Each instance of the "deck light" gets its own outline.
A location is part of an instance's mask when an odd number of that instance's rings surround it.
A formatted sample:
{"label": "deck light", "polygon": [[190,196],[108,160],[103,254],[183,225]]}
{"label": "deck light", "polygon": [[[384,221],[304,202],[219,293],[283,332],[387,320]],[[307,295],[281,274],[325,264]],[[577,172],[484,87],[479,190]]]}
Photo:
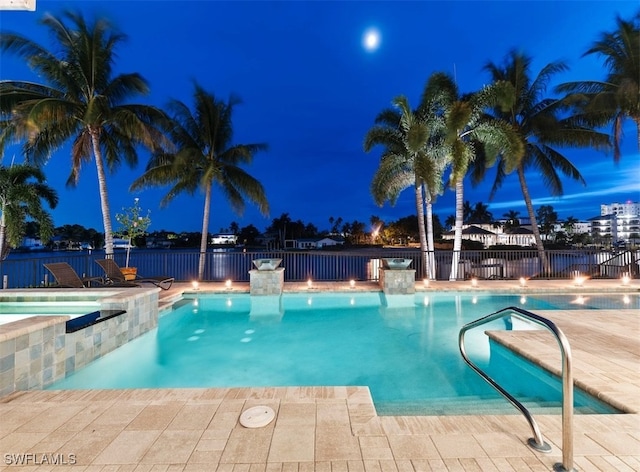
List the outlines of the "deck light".
{"label": "deck light", "polygon": [[520,286],[522,287],[526,287],[527,283],[526,279],[524,277],[520,277],[519,282]]}
{"label": "deck light", "polygon": [[312,288],[312,280],[310,277],[307,282],[307,286],[309,290],[310,289]]}
{"label": "deck light", "polygon": [[574,278],[574,285],[579,286],[579,287],[583,286],[585,281],[585,277],[578,275]]}
{"label": "deck light", "polygon": [[630,281],[630,277],[629,274],[625,273],[622,277],[621,279],[622,285],[629,285]]}
{"label": "deck light", "polygon": [[199,288],[199,282],[197,281],[192,281],[192,286],[193,290],[198,290]]}
{"label": "deck light", "polygon": [[226,279],[225,285],[227,290],[231,290],[232,288],[232,282],[229,278],[227,281]]}
{"label": "deck light", "polygon": [[424,287],[428,287],[429,285],[429,280],[428,278],[424,278],[423,281],[423,285]]}
{"label": "deck light", "polygon": [[478,279],[474,277],[474,278],[471,279],[471,284],[473,288],[474,286],[474,288],[478,286]]}
{"label": "deck light", "polygon": [[350,288],[353,289],[355,288],[355,285],[356,283],[354,279],[351,279],[349,283],[350,284]]}

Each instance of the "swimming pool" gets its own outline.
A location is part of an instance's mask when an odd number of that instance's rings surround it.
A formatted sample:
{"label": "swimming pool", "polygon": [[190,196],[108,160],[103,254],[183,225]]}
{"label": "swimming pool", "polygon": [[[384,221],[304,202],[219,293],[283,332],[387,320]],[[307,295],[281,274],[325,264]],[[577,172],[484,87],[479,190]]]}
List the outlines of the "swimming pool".
{"label": "swimming pool", "polygon": [[[387,297],[378,292],[342,293],[288,293],[280,297],[251,297],[247,294],[193,296],[176,303],[172,312],[160,319],[158,328],[138,338],[51,386],[51,389],[120,388],[360,385],[369,386],[378,414],[450,414],[515,413],[514,409],[464,364],[457,347],[457,334],[463,324],[507,306],[520,306],[531,311],[558,309],[596,309],[600,306],[628,308],[637,307],[640,302],[637,294],[601,297],[585,296],[581,303],[574,303],[578,296],[508,295],[460,293],[423,294]],[[561,385],[554,378],[508,351],[491,345],[482,332],[486,329],[504,329],[509,324],[500,320],[494,325],[484,325],[481,332],[467,334],[467,353],[510,383],[505,387],[535,412],[550,412],[559,409]],[[576,390],[576,409],[580,412],[615,412]],[[533,325],[513,319],[509,329],[537,329]]]}

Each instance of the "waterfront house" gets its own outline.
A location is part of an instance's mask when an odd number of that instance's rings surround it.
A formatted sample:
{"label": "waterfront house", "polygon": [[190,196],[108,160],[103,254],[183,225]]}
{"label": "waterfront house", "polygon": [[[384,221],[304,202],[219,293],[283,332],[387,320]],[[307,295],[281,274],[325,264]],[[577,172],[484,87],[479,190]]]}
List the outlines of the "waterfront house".
{"label": "waterfront house", "polygon": [[285,242],[285,248],[290,249],[319,249],[336,246],[343,245],[345,240],[341,237],[323,237],[321,238],[303,238],[287,240]]}

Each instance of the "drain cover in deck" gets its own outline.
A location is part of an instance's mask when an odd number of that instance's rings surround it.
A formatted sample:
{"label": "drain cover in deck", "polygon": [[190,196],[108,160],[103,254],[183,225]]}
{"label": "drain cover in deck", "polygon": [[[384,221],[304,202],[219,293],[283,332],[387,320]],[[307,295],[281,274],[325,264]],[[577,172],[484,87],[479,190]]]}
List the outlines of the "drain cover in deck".
{"label": "drain cover in deck", "polygon": [[275,413],[273,409],[267,406],[255,406],[244,411],[241,415],[239,420],[241,425],[247,428],[259,428],[268,425],[275,417]]}

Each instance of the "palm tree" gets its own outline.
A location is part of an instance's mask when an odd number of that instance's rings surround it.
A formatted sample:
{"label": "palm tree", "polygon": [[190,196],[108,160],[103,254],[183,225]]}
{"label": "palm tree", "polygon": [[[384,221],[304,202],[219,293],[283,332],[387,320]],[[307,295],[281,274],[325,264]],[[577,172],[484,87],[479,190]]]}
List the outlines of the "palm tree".
{"label": "palm tree", "polygon": [[638,148],[640,152],[640,11],[629,21],[616,17],[616,29],[611,32],[604,32],[583,55],[597,55],[603,58],[608,73],[603,81],[587,81],[566,83],[557,87],[557,91],[569,93],[568,102],[582,105],[585,117],[594,126],[613,123],[614,161],[618,162],[621,154],[620,147],[624,119],[629,118],[636,123]]}
{"label": "palm tree", "polygon": [[44,174],[39,168],[21,163],[20,165],[0,166],[0,261],[5,259],[9,253],[11,247],[16,247],[20,245],[25,234],[26,220],[30,219],[38,223],[40,239],[44,242],[53,235],[54,228],[52,218],[45,210],[42,204],[44,200],[52,210],[56,207],[58,200],[57,193],[45,183],[46,179]]}
{"label": "palm tree", "polygon": [[488,209],[488,205],[481,202],[477,202],[472,208],[469,217],[469,222],[480,223],[490,223],[493,221],[493,217],[492,213]]}
{"label": "palm tree", "polygon": [[536,213],[537,220],[539,221],[541,232],[545,235],[545,239],[550,241],[551,235],[555,235],[555,228],[558,221],[558,216],[551,205],[541,205],[538,209]]}
{"label": "palm tree", "polygon": [[567,240],[572,244],[576,241],[576,226],[579,220],[571,215],[572,216],[568,216],[562,224],[562,228],[564,231]]}
{"label": "palm tree", "polygon": [[232,112],[239,99],[232,97],[226,103],[205,90],[194,83],[193,112],[182,101],[172,100],[169,105],[174,114],[169,133],[177,151],[170,153],[162,152],[154,154],[148,164],[145,173],[133,182],[131,189],[136,190],[155,185],[172,185],[160,203],[164,207],[182,191],[193,195],[199,189],[205,193],[198,275],[200,281],[204,276],[209,222],[212,199],[213,184],[218,184],[236,213],[241,214],[245,206],[245,198],[256,204],[263,215],[268,215],[269,206],[264,189],[260,182],[246,172],[241,166],[252,162],[255,153],[267,149],[266,144],[232,144],[233,136]]}
{"label": "palm tree", "polygon": [[291,218],[288,213],[282,213],[281,216],[273,219],[271,225],[266,229],[266,233],[277,233],[278,237],[278,247],[284,250],[285,246],[285,242],[287,239],[287,230],[291,231],[291,227],[293,222]]}
{"label": "palm tree", "polygon": [[[26,161],[38,165],[48,161],[52,153],[69,140],[73,141],[71,152],[72,169],[66,185],[73,186],[78,183],[81,166],[93,157],[96,164],[107,255],[113,254],[112,227],[105,171],[105,165],[112,173],[123,161],[130,166],[137,164],[136,146],[140,144],[152,148],[163,142],[161,134],[150,123],[163,117],[160,111],[150,106],[126,104],[126,100],[135,95],[149,93],[147,83],[139,74],[133,73],[113,76],[115,47],[126,37],[112,30],[106,20],[98,20],[90,26],[79,14],[67,12],[62,19],[46,14],[41,21],[50,31],[55,39],[54,52],[18,34],[0,32],[0,50],[15,53],[25,59],[27,63],[47,84],[10,80],[0,81],[0,110],[3,119],[0,123],[0,151],[9,142],[24,141],[23,150]],[[65,24],[65,19],[72,24]]]}
{"label": "palm tree", "polygon": [[331,230],[331,234],[339,234],[340,232],[339,228],[342,224],[343,220],[341,216],[335,219],[332,218],[334,217],[330,217]]}
{"label": "palm tree", "polygon": [[[485,66],[495,83],[506,81],[511,84],[512,104],[508,109],[493,108],[494,115],[508,122],[516,129],[524,144],[524,158],[515,161],[506,155],[500,157],[494,182],[490,194],[491,200],[508,174],[514,169],[516,170],[540,259],[545,273],[550,272],[550,265],[545,253],[530,194],[526,179],[526,171],[535,169],[542,177],[544,183],[551,195],[558,196],[564,194],[559,172],[584,184],[584,180],[579,171],[557,148],[561,146],[607,148],[610,140],[606,134],[597,132],[580,118],[571,115],[567,116],[561,100],[544,97],[547,85],[553,75],[566,70],[566,65],[558,61],[548,64],[532,79],[531,58],[519,52],[511,51],[507,56],[502,67],[489,61]],[[480,163],[474,170],[474,181],[479,182],[485,174],[486,166]]]}
{"label": "palm tree", "polygon": [[445,220],[445,227],[452,229],[455,227],[456,219],[456,215],[454,214],[450,214]]}
{"label": "palm tree", "polygon": [[510,210],[502,215],[506,218],[504,223],[503,230],[506,232],[512,229],[520,226],[520,219],[519,217],[520,211]]}
{"label": "palm tree", "polygon": [[496,83],[470,95],[461,96],[453,79],[445,73],[434,73],[429,80],[433,90],[438,92],[433,97],[440,107],[444,122],[445,138],[442,144],[449,154],[451,171],[448,184],[456,190],[456,218],[454,228],[454,244],[450,280],[456,280],[458,276],[458,266],[462,244],[463,204],[463,180],[472,162],[481,157],[488,165],[501,154],[510,156],[512,162],[517,162],[522,155],[522,141],[512,127],[503,120],[488,117],[485,113],[485,108],[501,105],[503,101],[509,97],[507,93],[510,87],[505,83]]}
{"label": "palm tree", "polygon": [[463,224],[469,223],[471,219],[473,211],[473,207],[469,201],[464,201],[463,206]]}
{"label": "palm tree", "polygon": [[571,215],[571,216],[566,217],[566,218],[562,225],[563,228],[567,234],[572,235],[574,234],[577,223],[579,223],[579,220]]}
{"label": "palm tree", "polygon": [[[396,109],[382,111],[376,119],[376,124],[365,134],[364,149],[367,153],[376,145],[385,146],[380,160],[380,164],[372,180],[371,191],[375,203],[381,206],[388,200],[394,206],[401,191],[413,185],[414,191],[421,251],[423,255],[423,263],[427,270],[427,276],[432,280],[435,276],[435,269],[432,258],[434,248],[433,235],[432,201],[441,186],[441,178],[436,161],[430,154],[429,142],[433,135],[432,123],[427,112],[428,107],[422,104],[418,111],[412,111],[405,96],[398,96],[392,102]],[[425,231],[425,199],[426,203],[427,226]]]}

